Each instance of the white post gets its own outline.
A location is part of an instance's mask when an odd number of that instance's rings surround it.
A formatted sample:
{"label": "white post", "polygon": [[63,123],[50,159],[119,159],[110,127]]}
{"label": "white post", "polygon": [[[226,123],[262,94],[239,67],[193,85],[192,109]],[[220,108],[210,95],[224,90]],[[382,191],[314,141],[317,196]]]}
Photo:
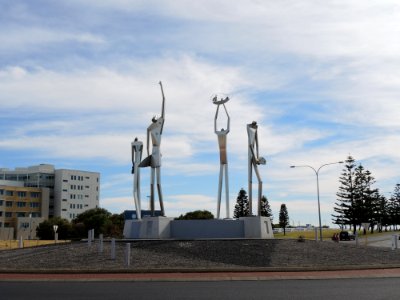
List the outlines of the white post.
{"label": "white post", "polygon": [[56,232],[55,235],[55,244],[57,244],[58,240],[58,232]]}
{"label": "white post", "polygon": [[391,249],[394,250],[396,249],[396,235],[392,235],[392,238]]}
{"label": "white post", "polygon": [[314,227],[315,237],[315,241],[318,241],[318,228],[316,227]]}
{"label": "white post", "polygon": [[90,229],[88,232],[88,247],[91,247],[92,241],[91,237],[92,233],[92,232]]}
{"label": "white post", "polygon": [[91,238],[94,243],[95,240],[95,231],[93,228],[91,231]]}
{"label": "white post", "polygon": [[356,246],[359,246],[358,231],[357,232],[356,230],[355,235]]}
{"label": "white post", "polygon": [[19,243],[19,248],[23,248],[23,238],[24,237],[20,236]]}
{"label": "white post", "polygon": [[398,245],[399,235],[395,235],[395,248],[398,249]]}
{"label": "white post", "polygon": [[116,256],[115,245],[115,238],[112,238],[111,241],[111,259],[114,260],[115,260]]}
{"label": "white post", "polygon": [[100,234],[99,237],[99,253],[103,253],[103,234]]}
{"label": "white post", "polygon": [[130,243],[126,243],[125,256],[125,265],[128,266],[130,265],[130,261],[131,247],[130,248],[131,244]]}

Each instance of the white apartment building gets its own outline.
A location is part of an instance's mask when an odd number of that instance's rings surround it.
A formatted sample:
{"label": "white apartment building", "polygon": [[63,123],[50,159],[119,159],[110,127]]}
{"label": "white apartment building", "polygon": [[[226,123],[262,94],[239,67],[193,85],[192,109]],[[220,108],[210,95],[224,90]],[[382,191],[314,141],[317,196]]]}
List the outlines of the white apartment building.
{"label": "white apartment building", "polygon": [[47,164],[42,164],[23,168],[17,168],[14,170],[4,168],[0,168],[0,180],[17,181],[22,181],[25,187],[49,188],[50,192],[49,201],[49,217],[59,217],[64,218],[70,221],[79,214],[85,211],[99,206],[99,197],[100,173],[96,172],[83,171],[79,170],[55,169],[53,165]]}
{"label": "white apartment building", "polygon": [[54,209],[56,216],[59,216],[68,220],[72,220],[79,214],[87,210],[99,207],[99,173],[83,171],[62,169],[59,169],[55,171],[54,198]]}

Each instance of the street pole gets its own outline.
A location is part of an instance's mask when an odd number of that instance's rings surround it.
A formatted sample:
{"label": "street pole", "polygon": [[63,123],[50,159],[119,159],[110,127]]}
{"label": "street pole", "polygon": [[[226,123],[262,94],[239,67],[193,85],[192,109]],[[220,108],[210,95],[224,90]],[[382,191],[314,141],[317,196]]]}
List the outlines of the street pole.
{"label": "street pole", "polygon": [[337,162],[329,163],[321,165],[317,170],[313,167],[309,165],[293,165],[289,167],[291,168],[302,167],[306,167],[311,168],[314,172],[316,176],[317,188],[317,195],[318,211],[319,223],[320,241],[323,241],[322,234],[321,212],[320,209],[320,201],[319,182],[319,171],[320,171],[322,167],[329,165],[335,164],[339,164],[343,163],[343,161],[339,161]]}

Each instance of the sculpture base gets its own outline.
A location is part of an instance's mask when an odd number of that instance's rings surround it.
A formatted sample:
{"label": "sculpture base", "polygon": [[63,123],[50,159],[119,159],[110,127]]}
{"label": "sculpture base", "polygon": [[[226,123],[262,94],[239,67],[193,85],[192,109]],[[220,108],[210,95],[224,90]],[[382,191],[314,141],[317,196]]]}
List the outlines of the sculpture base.
{"label": "sculpture base", "polygon": [[172,218],[160,217],[151,217],[140,220],[126,220],[124,228],[124,237],[128,239],[228,239],[246,239],[250,238],[267,239],[274,239],[272,225],[270,219],[265,217],[252,216],[254,217],[244,217],[237,219],[233,219],[187,220],[173,220]]}
{"label": "sculpture base", "polygon": [[170,224],[173,218],[161,217],[147,217],[140,220],[127,220],[125,221],[123,234],[125,238],[144,239],[166,239],[170,238]]}

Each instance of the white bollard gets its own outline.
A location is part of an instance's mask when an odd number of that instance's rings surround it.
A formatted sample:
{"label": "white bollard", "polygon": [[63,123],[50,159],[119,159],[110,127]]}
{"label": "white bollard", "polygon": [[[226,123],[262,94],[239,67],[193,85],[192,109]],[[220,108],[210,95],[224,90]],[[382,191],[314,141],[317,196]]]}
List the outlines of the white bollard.
{"label": "white bollard", "polygon": [[392,235],[392,238],[391,243],[392,241],[391,245],[391,249],[394,250],[396,249],[396,235]]}
{"label": "white bollard", "polygon": [[95,240],[95,232],[93,228],[91,231],[91,238],[94,243]]}
{"label": "white bollard", "polygon": [[399,235],[395,235],[395,249],[398,249],[398,245]]}
{"label": "white bollard", "polygon": [[20,236],[19,243],[19,248],[23,248],[23,238],[24,237]]}
{"label": "white bollard", "polygon": [[92,243],[91,234],[92,236],[92,232],[90,229],[88,232],[88,247],[91,247]]}
{"label": "white bollard", "polygon": [[356,246],[359,246],[359,242],[358,231],[357,232],[356,230],[355,235]]}
{"label": "white bollard", "polygon": [[56,232],[55,235],[55,244],[57,244],[58,240],[58,232]]}
{"label": "white bollard", "polygon": [[126,266],[130,266],[130,262],[131,246],[130,248],[131,244],[130,243],[126,243],[125,256],[125,264]]}
{"label": "white bollard", "polygon": [[99,234],[99,239],[98,237],[99,242],[98,245],[98,249],[99,253],[102,253],[103,251],[103,234]]}
{"label": "white bollard", "polygon": [[115,245],[115,238],[112,238],[111,241],[111,259],[114,260],[115,260],[116,256]]}

